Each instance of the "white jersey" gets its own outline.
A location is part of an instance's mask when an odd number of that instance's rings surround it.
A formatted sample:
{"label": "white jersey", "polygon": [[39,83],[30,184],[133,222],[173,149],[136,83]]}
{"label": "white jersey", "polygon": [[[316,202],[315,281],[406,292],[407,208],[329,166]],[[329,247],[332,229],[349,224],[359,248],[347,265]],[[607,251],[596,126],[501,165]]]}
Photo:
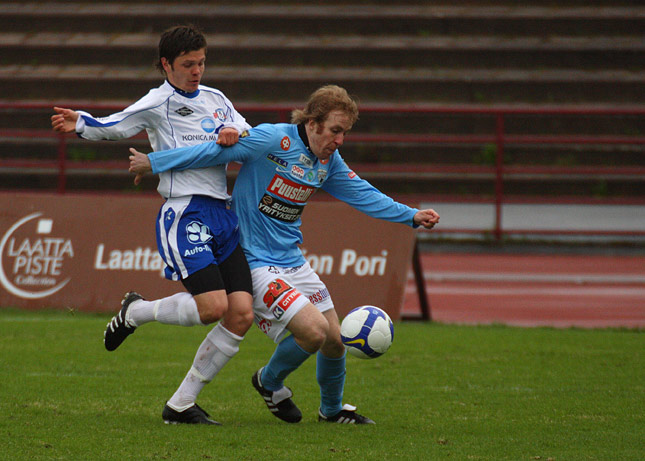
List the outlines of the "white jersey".
{"label": "white jersey", "polygon": [[[80,115],[76,125],[76,132],[83,138],[91,140],[113,140],[129,138],[145,129],[153,150],[157,151],[189,146],[217,140],[218,134],[222,128],[233,127],[240,133],[252,128],[235,109],[232,104],[220,90],[200,85],[196,92],[188,93],[179,90],[166,81],[159,88],[153,89],[145,96],[121,112],[106,117],[96,118],[84,111],[77,111]],[[180,171],[170,171],[159,174],[160,180],[157,190],[165,198],[199,195],[209,196],[217,199],[228,200],[225,164],[210,167]]]}

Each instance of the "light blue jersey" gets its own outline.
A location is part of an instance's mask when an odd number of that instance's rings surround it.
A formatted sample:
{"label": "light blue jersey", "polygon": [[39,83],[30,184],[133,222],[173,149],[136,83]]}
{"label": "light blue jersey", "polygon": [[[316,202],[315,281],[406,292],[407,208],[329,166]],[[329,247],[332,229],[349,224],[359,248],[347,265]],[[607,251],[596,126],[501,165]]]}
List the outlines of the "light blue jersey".
{"label": "light blue jersey", "polygon": [[301,216],[305,206],[316,190],[321,188],[333,196],[372,217],[413,226],[413,217],[418,210],[396,202],[356,175],[346,164],[337,150],[328,160],[321,161],[307,148],[304,127],[291,124],[263,124],[249,130],[249,136],[241,138],[235,145],[223,148],[213,142],[177,149],[149,153],[152,170],[155,174],[167,171],[200,168],[233,162],[243,162],[233,193],[233,208],[239,219],[242,245],[251,268],[264,266],[293,267],[304,264],[305,259],[297,245],[302,243]]}

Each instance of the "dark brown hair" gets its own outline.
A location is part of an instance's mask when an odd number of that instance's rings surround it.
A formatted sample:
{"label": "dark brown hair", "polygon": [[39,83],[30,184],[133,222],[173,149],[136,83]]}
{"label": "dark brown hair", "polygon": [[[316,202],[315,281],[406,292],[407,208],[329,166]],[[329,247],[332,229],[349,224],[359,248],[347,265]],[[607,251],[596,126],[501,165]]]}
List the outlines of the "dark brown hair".
{"label": "dark brown hair", "polygon": [[207,44],[204,34],[194,26],[190,25],[181,25],[170,28],[163,32],[160,38],[158,49],[159,53],[158,60],[155,67],[163,74],[165,74],[160,58],[165,58],[172,67],[176,58],[181,55],[192,51],[196,51],[202,49],[206,49]]}

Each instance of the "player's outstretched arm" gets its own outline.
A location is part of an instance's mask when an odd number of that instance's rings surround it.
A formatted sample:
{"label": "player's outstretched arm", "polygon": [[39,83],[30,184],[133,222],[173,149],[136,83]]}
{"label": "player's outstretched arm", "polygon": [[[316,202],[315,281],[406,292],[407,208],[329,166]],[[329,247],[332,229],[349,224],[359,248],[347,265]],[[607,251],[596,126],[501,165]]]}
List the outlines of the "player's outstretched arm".
{"label": "player's outstretched arm", "polygon": [[58,132],[65,133],[74,132],[76,127],[76,123],[79,117],[79,115],[76,111],[69,109],[57,107],[54,107],[55,114],[51,116],[51,122],[53,130]]}
{"label": "player's outstretched arm", "polygon": [[439,222],[440,216],[435,210],[431,209],[424,210],[420,210],[414,215],[413,220],[416,225],[422,226],[427,229],[431,229]]}
{"label": "player's outstretched arm", "polygon": [[147,155],[138,151],[133,148],[129,149],[130,153],[129,159],[130,161],[129,172],[135,174],[134,183],[136,186],[140,183],[144,174],[152,170],[150,161]]}

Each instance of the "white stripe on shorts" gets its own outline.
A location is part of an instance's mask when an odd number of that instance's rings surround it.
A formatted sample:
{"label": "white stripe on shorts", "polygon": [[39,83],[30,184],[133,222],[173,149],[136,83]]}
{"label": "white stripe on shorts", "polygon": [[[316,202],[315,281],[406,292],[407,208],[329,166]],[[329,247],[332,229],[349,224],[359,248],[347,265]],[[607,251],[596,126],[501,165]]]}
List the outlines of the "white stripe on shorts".
{"label": "white stripe on shorts", "polygon": [[[161,242],[164,252],[172,263],[173,259],[178,267],[172,267],[179,270],[181,278],[186,278],[188,273],[183,262],[182,256],[178,248],[177,237],[177,230],[179,222],[186,208],[190,202],[190,198],[185,197],[173,199],[168,199],[162,208],[163,211],[160,216],[160,224]],[[164,216],[169,207],[175,211],[175,218],[171,226],[167,235],[165,233]],[[169,257],[172,252],[172,258]]]}

